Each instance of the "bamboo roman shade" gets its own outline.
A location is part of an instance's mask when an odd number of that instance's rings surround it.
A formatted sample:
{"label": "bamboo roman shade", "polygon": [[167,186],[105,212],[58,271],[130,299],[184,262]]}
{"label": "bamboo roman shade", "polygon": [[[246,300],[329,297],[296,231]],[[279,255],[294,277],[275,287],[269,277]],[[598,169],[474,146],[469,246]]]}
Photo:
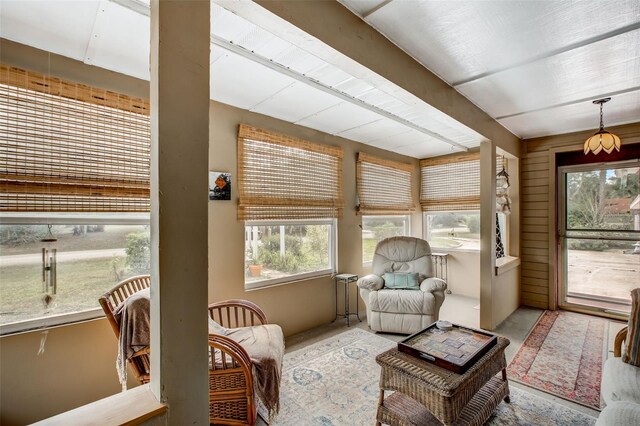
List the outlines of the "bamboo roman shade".
{"label": "bamboo roman shade", "polygon": [[9,212],[148,212],[150,208],[150,126],[148,101],[0,64],[0,211]]}
{"label": "bamboo roman shade", "polygon": [[439,158],[420,160],[421,174],[421,184],[420,201],[423,211],[447,211],[480,210],[480,159],[479,152]]}
{"label": "bamboo roman shade", "polygon": [[341,217],[343,206],[342,160],[343,153],[341,148],[318,144],[241,124],[238,136],[238,186],[239,198],[238,219],[243,220],[278,220],[336,218]]}
{"label": "bamboo roman shade", "polygon": [[379,158],[360,152],[356,163],[357,179],[357,188],[359,201],[358,214],[369,215],[409,214],[415,210],[412,194],[412,173],[413,167],[409,164],[402,163]]}

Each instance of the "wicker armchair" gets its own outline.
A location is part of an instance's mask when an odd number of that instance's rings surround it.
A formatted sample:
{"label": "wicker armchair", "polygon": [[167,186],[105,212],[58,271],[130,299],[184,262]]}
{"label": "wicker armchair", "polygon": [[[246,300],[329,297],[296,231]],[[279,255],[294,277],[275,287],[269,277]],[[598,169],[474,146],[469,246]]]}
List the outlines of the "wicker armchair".
{"label": "wicker armchair", "polygon": [[[209,334],[209,344],[212,354],[212,360],[219,360],[219,362],[212,361],[209,372],[209,420],[211,424],[242,425],[254,425],[256,421],[257,409],[254,393],[254,387],[252,371],[252,362],[244,348],[239,344],[224,336],[216,334]],[[208,309],[210,318],[226,328],[233,328],[266,324],[267,320],[263,311],[254,303],[244,300],[235,299],[209,304]]]}
{"label": "wicker armchair", "polygon": [[[115,334],[117,339],[119,339],[120,333],[120,324],[115,315],[116,308],[130,296],[140,291],[150,287],[150,275],[142,275],[127,279],[121,282],[99,298],[99,302]],[[132,358],[128,361],[137,380],[142,384],[150,382],[150,367],[149,348],[145,348],[133,354]]]}

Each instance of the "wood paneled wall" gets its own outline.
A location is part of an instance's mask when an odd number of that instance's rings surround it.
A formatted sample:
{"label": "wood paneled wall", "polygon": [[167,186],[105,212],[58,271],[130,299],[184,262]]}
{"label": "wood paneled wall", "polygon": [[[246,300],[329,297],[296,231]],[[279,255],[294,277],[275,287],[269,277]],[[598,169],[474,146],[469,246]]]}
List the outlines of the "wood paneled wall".
{"label": "wood paneled wall", "polygon": [[[555,309],[556,303],[556,246],[555,242],[556,228],[556,160],[556,153],[571,151],[582,151],[584,142],[594,131],[574,133],[523,140],[521,166],[521,304],[544,309]],[[621,137],[623,151],[625,146],[634,143],[640,143],[640,122],[607,129]],[[601,153],[602,160],[606,162],[606,154]]]}

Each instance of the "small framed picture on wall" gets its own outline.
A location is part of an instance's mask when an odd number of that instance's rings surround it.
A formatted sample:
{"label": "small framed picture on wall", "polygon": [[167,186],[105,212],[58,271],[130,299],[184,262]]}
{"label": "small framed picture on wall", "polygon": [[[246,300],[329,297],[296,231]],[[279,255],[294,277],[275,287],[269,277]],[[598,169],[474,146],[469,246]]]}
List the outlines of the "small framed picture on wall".
{"label": "small framed picture on wall", "polygon": [[224,172],[209,172],[209,200],[231,200],[231,177],[230,173]]}

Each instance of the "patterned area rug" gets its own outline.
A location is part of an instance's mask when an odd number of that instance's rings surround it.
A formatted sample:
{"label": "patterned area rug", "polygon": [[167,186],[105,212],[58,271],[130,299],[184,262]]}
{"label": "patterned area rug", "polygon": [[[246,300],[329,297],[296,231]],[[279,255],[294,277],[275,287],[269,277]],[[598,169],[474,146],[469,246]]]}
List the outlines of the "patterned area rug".
{"label": "patterned area rug", "polygon": [[600,386],[603,356],[606,352],[606,341],[605,337],[609,321],[600,318],[563,311],[545,311],[521,347],[508,368],[508,378],[571,401],[599,410],[601,406],[600,393]]}
{"label": "patterned area rug", "polygon": [[[353,329],[285,355],[282,379],[280,412],[271,425],[357,426],[374,424],[377,407],[380,368],[375,361],[376,355],[394,346],[394,342],[377,335],[358,329]],[[496,412],[487,424],[497,426],[526,425],[594,425],[594,418],[518,389],[511,389],[511,404],[501,403]]]}

